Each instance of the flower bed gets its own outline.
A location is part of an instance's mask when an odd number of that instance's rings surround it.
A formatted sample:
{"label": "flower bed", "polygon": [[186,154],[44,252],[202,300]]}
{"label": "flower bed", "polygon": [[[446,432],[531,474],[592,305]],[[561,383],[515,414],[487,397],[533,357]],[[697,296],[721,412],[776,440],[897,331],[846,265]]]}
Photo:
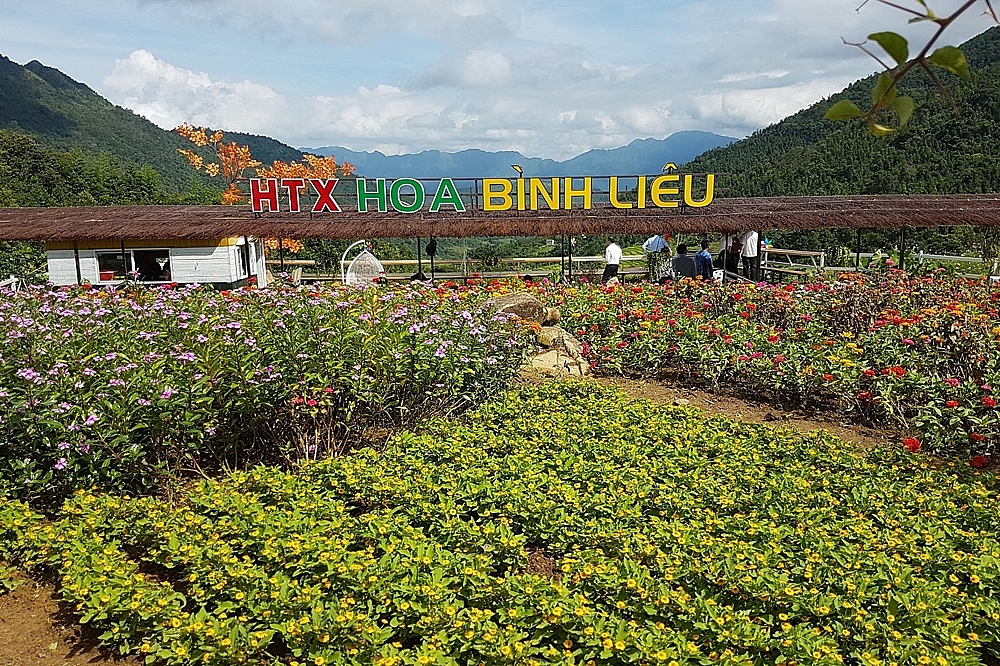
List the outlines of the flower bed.
{"label": "flower bed", "polygon": [[524,352],[524,334],[515,326],[481,308],[475,291],[456,292],[405,286],[391,291],[344,289],[278,289],[217,292],[195,288],[115,291],[34,289],[0,295],[0,493],[52,505],[73,488],[97,485],[141,492],[155,486],[158,477],[186,468],[217,468],[257,461],[315,458],[343,448],[351,435],[363,427],[403,425],[427,415],[473,406],[502,387],[518,369]]}
{"label": "flower bed", "polygon": [[667,370],[683,381],[745,396],[817,404],[858,414],[862,418],[920,432],[914,441],[936,452],[957,455],[980,466],[988,463],[1000,445],[1000,411],[996,410],[1000,383],[1000,316],[997,309],[1000,293],[985,282],[951,278],[912,278],[898,271],[879,277],[842,276],[841,280],[782,286],[698,284],[648,285],[611,288],[538,286],[534,290],[545,300],[562,308],[564,327],[585,342],[587,354],[598,373],[653,377]]}
{"label": "flower bed", "polygon": [[440,420],[423,434],[401,434],[382,453],[368,448],[309,465],[295,474],[264,468],[201,484],[178,503],[87,494],[74,496],[56,523],[44,523],[22,504],[0,504],[0,557],[54,567],[61,579],[60,592],[109,644],[168,663],[367,664],[705,664],[980,664],[1000,639],[1000,554],[997,479],[957,464],[935,465],[898,447],[862,453],[823,433],[805,436],[639,401],[594,385],[575,384],[529,389],[503,397],[472,414],[463,425]]}

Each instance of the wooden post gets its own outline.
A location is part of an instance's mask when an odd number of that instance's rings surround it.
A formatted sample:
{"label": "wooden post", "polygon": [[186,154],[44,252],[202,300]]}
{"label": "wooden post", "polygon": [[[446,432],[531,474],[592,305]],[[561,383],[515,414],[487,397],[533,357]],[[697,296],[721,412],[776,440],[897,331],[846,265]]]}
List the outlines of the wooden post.
{"label": "wooden post", "polygon": [[284,239],[279,237],[279,259],[280,265],[279,267],[281,272],[285,271],[284,253],[283,240]]}
{"label": "wooden post", "polygon": [[417,240],[418,267],[418,272],[417,274],[420,279],[423,279],[422,268],[422,255],[421,238],[418,237]]}
{"label": "wooden post", "polygon": [[78,286],[82,285],[82,273],[79,249],[79,245],[78,241],[74,241],[74,246],[73,244],[75,262],[77,282]]}
{"label": "wooden post", "polygon": [[560,239],[560,282],[564,283],[566,282],[565,263],[565,250],[566,240],[565,234],[561,234]]}
{"label": "wooden post", "polygon": [[856,270],[860,271],[861,267],[860,262],[861,247],[862,237],[862,229],[858,227],[856,237]]}
{"label": "wooden post", "polygon": [[903,226],[900,231],[899,254],[899,270],[905,270],[905,254],[906,232],[906,228],[907,227]]}

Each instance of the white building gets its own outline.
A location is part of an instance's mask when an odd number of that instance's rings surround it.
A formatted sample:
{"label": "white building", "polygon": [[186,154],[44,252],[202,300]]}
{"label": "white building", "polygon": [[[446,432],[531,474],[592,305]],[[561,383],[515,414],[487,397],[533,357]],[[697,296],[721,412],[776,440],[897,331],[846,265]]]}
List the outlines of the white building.
{"label": "white building", "polygon": [[59,286],[87,283],[97,286],[115,284],[133,278],[142,283],[190,283],[211,284],[223,288],[241,286],[254,277],[260,287],[266,286],[266,272],[263,242],[259,239],[242,236],[213,240],[115,241],[50,241],[46,243],[49,280]]}

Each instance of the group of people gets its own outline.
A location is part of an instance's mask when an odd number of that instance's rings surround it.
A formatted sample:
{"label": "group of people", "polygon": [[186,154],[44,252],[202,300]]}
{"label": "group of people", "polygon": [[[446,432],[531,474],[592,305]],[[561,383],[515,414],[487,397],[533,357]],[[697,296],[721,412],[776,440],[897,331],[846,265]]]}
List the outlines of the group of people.
{"label": "group of people", "polygon": [[[693,253],[687,244],[678,244],[676,254],[672,253],[668,236],[655,235],[647,240],[642,247],[649,263],[650,279],[659,282],[673,278],[701,278],[705,280],[713,280],[717,269],[738,276],[742,264],[742,274],[747,280],[758,281],[760,271],[759,259],[760,247],[759,233],[755,230],[738,233],[727,233],[722,235],[715,255],[710,251],[711,244],[705,237],[700,241],[700,249]],[[603,277],[605,283],[617,281],[623,252],[613,238],[609,238],[605,254],[606,265]]]}

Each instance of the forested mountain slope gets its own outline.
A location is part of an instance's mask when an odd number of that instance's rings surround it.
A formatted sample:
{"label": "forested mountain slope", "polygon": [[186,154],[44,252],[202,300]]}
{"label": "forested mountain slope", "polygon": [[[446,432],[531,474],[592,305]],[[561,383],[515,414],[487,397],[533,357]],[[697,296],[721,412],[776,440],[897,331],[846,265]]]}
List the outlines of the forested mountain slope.
{"label": "forested mountain slope", "polygon": [[[85,85],[74,80],[58,70],[34,61],[22,66],[0,55],[0,128],[30,135],[45,146],[63,150],[79,149],[91,157],[106,153],[126,162],[152,167],[159,173],[166,188],[172,191],[180,191],[187,188],[194,174],[184,157],[177,153],[177,148],[193,148],[190,143],[175,133],[162,129],[133,112],[113,104]],[[228,132],[225,139],[250,146],[255,157],[266,164],[276,160],[302,160],[302,154],[298,150],[269,138]]]}
{"label": "forested mountain slope", "polygon": [[870,137],[864,124],[824,121],[824,113],[836,102],[847,97],[863,108],[869,108],[875,75],[857,82],[843,91],[732,145],[708,151],[683,167],[690,170],[732,174],[720,179],[720,196],[822,195],[901,193],[971,193],[1000,191],[1000,28],[993,28],[962,45],[973,70],[973,80],[967,84],[948,74],[942,74],[961,112],[956,115],[925,73],[915,74],[902,81],[900,93],[913,96],[918,106],[908,130],[886,138]]}

